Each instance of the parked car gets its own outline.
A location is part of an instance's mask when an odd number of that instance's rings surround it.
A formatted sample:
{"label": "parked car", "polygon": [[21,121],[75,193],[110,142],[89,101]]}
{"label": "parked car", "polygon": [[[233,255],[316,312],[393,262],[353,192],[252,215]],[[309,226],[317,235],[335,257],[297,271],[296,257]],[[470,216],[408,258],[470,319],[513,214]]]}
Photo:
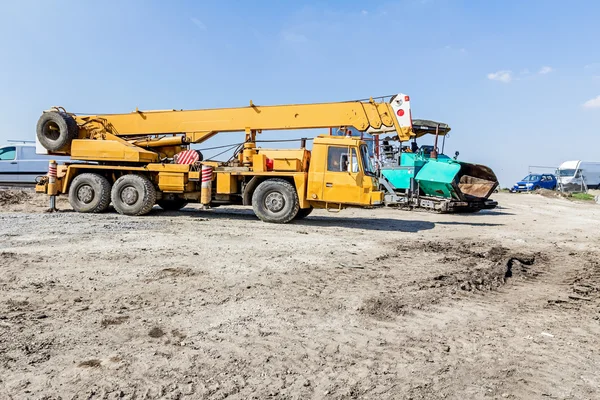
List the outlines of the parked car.
{"label": "parked car", "polygon": [[557,179],[555,175],[551,174],[530,174],[515,184],[511,190],[513,192],[523,192],[541,189],[555,190],[557,186]]}
{"label": "parked car", "polygon": [[0,184],[33,184],[38,176],[47,175],[48,165],[48,160],[53,159],[60,161],[69,160],[69,157],[62,157],[36,153],[36,146],[35,142],[19,141],[8,141],[8,145],[0,146]]}

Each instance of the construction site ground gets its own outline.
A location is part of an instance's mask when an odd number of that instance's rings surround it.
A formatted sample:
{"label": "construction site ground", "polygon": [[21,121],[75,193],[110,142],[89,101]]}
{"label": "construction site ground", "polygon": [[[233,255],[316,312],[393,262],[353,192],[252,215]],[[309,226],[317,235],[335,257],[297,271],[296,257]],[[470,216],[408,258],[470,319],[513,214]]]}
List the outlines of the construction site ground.
{"label": "construction site ground", "polygon": [[148,217],[125,217],[113,212],[95,215],[73,213],[62,197],[58,203],[61,213],[44,213],[48,199],[29,191],[0,191],[0,398],[5,399],[308,399],[503,399],[600,399],[600,205],[532,194],[494,194],[501,208],[476,214],[446,215],[390,209],[344,210],[338,214],[317,210],[306,220],[285,225],[263,224],[247,208],[221,207],[202,212],[193,205],[179,212],[162,212],[157,206]]}

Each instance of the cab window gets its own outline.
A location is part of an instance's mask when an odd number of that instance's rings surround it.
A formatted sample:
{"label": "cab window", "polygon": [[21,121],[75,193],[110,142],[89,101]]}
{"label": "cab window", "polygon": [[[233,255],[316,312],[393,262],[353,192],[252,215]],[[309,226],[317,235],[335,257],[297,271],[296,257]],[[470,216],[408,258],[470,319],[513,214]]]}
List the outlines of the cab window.
{"label": "cab window", "polygon": [[330,172],[342,172],[347,171],[348,161],[348,147],[335,147],[331,146],[328,148],[327,169]]}
{"label": "cab window", "polygon": [[14,160],[16,155],[16,148],[14,147],[6,147],[1,149],[0,150],[0,160],[5,161],[10,160]]}
{"label": "cab window", "polygon": [[359,171],[359,167],[358,160],[357,156],[356,149],[353,148],[352,151],[352,156],[351,163],[352,161],[351,172],[354,173],[358,173]]}
{"label": "cab window", "polygon": [[[359,173],[359,167],[356,149],[351,149],[352,158],[353,159],[349,160],[348,154],[349,149],[346,147],[338,147],[330,146],[328,149],[328,166],[327,170],[331,172],[346,172]],[[352,164],[349,169],[350,161]]]}

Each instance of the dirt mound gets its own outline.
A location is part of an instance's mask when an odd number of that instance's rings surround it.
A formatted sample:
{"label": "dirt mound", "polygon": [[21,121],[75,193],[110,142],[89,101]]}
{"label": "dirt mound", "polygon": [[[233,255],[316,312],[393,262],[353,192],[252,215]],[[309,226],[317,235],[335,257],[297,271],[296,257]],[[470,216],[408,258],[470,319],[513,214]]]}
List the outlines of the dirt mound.
{"label": "dirt mound", "polygon": [[6,190],[0,189],[0,206],[13,205],[17,204],[21,204],[31,199],[31,195],[27,191],[21,190]]}
{"label": "dirt mound", "polygon": [[434,263],[452,265],[448,272],[417,280],[398,288],[399,290],[366,299],[360,309],[361,313],[380,319],[389,319],[399,315],[409,314],[411,310],[425,309],[446,299],[459,298],[461,293],[483,293],[495,290],[505,285],[509,279],[519,278],[523,279],[532,278],[540,273],[533,267],[540,254],[525,254],[500,246],[487,246],[482,242],[459,241],[457,242],[415,242],[398,245],[396,253],[376,258],[376,262],[386,261],[394,263],[395,259],[408,259],[407,254],[419,249],[425,252],[425,257]]}
{"label": "dirt mound", "polygon": [[553,198],[566,198],[570,197],[569,193],[559,191],[555,190],[542,189],[538,189],[534,191],[533,192],[533,193],[538,194],[544,197]]}

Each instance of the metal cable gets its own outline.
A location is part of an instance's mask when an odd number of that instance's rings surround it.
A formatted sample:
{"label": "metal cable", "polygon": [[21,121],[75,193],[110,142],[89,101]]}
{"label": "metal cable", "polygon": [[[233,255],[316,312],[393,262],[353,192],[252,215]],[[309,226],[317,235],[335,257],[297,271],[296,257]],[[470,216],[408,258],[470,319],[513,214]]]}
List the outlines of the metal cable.
{"label": "metal cable", "polygon": [[227,152],[236,148],[240,145],[237,144],[232,145],[234,146],[229,146],[229,148],[228,148],[222,152],[217,154],[210,157],[208,158],[210,159],[215,158],[223,154],[227,153]]}
{"label": "metal cable", "polygon": [[[234,146],[243,145],[244,142],[240,143],[232,144],[229,144],[221,146],[217,146],[209,148],[199,149],[198,150],[202,151],[218,149],[228,147]],[[192,142],[191,144],[193,144]]]}
{"label": "metal cable", "polygon": [[280,142],[292,142],[305,140],[310,141],[310,140],[314,140],[314,138],[301,138],[299,139],[291,139],[273,140],[255,140],[255,143],[261,143]]}
{"label": "metal cable", "polygon": [[[253,142],[257,143],[290,142],[300,141],[305,140],[307,141],[314,140],[313,138],[301,138],[297,139],[293,139],[271,140],[256,140]],[[225,148],[229,148],[233,146],[240,146],[244,144],[246,142],[242,142],[240,143],[230,144],[219,146],[218,146],[207,148],[197,149],[200,151],[205,151],[218,149]]]}

